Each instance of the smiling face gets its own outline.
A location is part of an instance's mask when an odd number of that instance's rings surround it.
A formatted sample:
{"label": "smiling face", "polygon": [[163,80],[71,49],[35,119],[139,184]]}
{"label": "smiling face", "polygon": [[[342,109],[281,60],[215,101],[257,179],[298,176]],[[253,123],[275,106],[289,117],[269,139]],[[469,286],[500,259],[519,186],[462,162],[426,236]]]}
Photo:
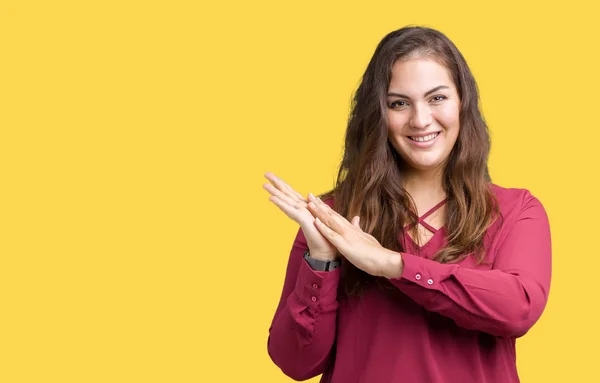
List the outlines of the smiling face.
{"label": "smiling face", "polygon": [[428,58],[413,58],[406,60],[400,60],[395,62],[392,68],[392,76],[388,90],[387,101],[388,135],[390,142],[401,157],[407,164],[410,172],[418,172],[439,170],[443,168],[457,139],[460,126],[459,118],[460,108],[460,102],[457,90],[448,69],[436,61]]}

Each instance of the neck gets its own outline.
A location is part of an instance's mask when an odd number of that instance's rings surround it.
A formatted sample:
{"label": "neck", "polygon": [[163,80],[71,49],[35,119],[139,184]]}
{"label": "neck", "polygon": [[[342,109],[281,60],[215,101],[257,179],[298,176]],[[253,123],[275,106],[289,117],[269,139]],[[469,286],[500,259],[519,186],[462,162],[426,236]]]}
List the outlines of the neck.
{"label": "neck", "polygon": [[435,204],[447,196],[442,183],[443,169],[433,169],[435,170],[423,171],[414,171],[406,172],[402,175],[404,179],[403,184],[404,188],[410,195],[418,206]]}

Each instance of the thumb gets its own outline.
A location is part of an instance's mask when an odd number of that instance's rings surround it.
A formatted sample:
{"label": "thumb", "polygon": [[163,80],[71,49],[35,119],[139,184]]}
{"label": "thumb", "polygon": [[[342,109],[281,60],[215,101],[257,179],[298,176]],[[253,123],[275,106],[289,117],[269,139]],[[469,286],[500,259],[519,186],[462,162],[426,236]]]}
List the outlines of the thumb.
{"label": "thumb", "polygon": [[360,218],[359,216],[354,216],[351,221],[352,225],[356,226],[356,227],[360,228],[359,224]]}

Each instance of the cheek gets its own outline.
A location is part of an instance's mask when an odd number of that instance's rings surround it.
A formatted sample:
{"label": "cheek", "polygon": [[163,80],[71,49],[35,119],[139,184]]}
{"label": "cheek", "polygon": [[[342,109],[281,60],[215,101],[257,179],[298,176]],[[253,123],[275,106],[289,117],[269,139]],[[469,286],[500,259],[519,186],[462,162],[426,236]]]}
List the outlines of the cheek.
{"label": "cheek", "polygon": [[437,112],[435,116],[436,120],[438,120],[446,129],[450,130],[454,129],[458,129],[459,125],[459,108],[455,105],[447,104],[444,108],[440,108]]}
{"label": "cheek", "polygon": [[403,126],[405,126],[407,122],[407,118],[401,113],[388,112],[387,116],[388,120],[389,128],[390,133],[399,133]]}

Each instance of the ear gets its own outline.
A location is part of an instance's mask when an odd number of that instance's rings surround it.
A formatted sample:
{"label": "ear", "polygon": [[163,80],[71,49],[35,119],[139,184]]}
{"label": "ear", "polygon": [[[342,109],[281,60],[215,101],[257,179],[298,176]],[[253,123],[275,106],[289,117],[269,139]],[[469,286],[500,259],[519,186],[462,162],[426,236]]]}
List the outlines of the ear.
{"label": "ear", "polygon": [[360,218],[359,216],[354,216],[351,221],[352,225],[356,226],[356,227],[360,228],[359,224]]}

